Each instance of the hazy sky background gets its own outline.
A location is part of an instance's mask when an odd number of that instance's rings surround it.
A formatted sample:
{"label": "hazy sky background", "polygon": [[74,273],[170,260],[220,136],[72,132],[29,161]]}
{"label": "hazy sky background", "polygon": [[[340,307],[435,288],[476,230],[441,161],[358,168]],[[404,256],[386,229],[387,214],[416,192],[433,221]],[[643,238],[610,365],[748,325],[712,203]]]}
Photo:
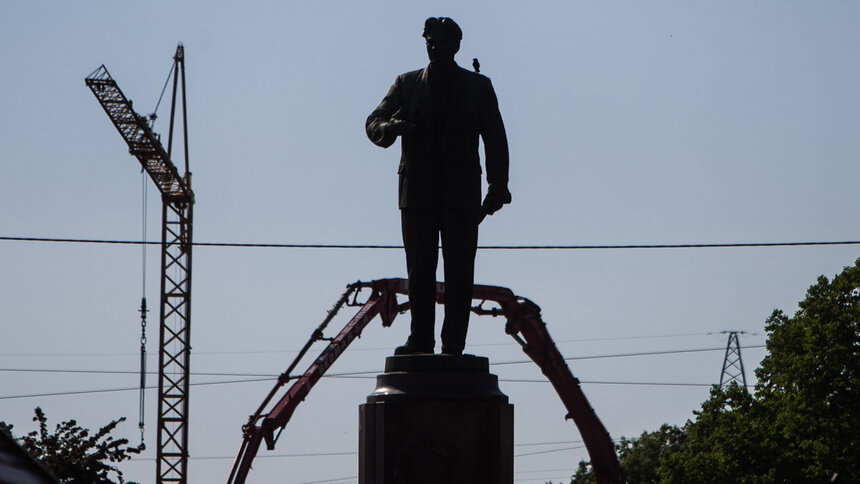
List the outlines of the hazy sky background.
{"label": "hazy sky background", "polygon": [[[197,242],[400,244],[395,192],[399,145],[383,151],[366,140],[363,122],[399,74],[427,64],[421,31],[427,16],[452,16],[465,32],[458,61],[466,68],[476,56],[496,89],[510,142],[513,203],[481,225],[481,244],[661,244],[856,240],[860,139],[860,5],[855,2],[435,2],[36,2],[0,2],[0,142],[4,164],[0,184],[0,236],[139,240],[141,236],[141,177],[138,164],[83,81],[103,62],[141,115],[153,111],[179,41],[186,49],[191,166],[196,197],[194,235]],[[741,337],[748,380],[763,355],[764,321],[775,307],[791,312],[818,275],[831,277],[859,256],[856,245],[797,248],[479,251],[476,273],[478,283],[506,286],[541,305],[549,330],[566,357],[724,347],[727,329],[758,333]],[[136,387],[142,250],[135,246],[0,241],[0,416],[22,433],[33,429],[32,409],[40,404],[53,422],[74,418],[92,428],[124,415],[130,419],[116,432],[137,442],[137,391],[17,398],[35,394]],[[264,249],[199,247],[194,250],[192,372],[278,374],[284,369],[349,282],[406,275],[401,250]],[[614,438],[687,421],[719,378],[723,353],[719,351],[570,361],[592,405]],[[267,457],[295,454],[348,453],[357,451],[358,406],[374,388],[373,378],[329,378],[322,381],[297,411],[274,452],[261,451],[248,482],[357,482],[357,456]],[[523,364],[492,366],[515,407],[516,480],[523,483],[566,479],[586,455],[574,426],[548,383],[508,382],[543,379],[535,365]],[[191,392],[190,482],[224,482],[241,439],[241,427],[274,382],[196,385]],[[385,356],[408,335],[408,316],[384,330],[376,320],[330,371],[381,371]],[[498,319],[474,317],[466,351],[488,356],[492,364],[526,359]],[[128,479],[153,483],[157,394],[147,391],[147,452],[124,467]],[[152,309],[158,309],[158,249],[149,248],[146,290]],[[148,239],[159,238],[160,201],[150,180]],[[157,315],[149,325],[150,370],[157,370]],[[121,375],[10,371],[27,369],[132,371]],[[166,134],[169,104],[164,100],[155,130]],[[352,312],[346,310],[330,329],[338,331]],[[200,375],[195,382],[243,379]]]}

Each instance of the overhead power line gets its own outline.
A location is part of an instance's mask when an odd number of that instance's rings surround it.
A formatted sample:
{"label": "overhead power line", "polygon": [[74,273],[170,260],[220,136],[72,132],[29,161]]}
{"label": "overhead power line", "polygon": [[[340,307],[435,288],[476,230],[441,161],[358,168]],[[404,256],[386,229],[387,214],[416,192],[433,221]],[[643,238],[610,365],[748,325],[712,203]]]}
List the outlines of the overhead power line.
{"label": "overhead power line", "polygon": [[[564,358],[567,361],[607,358],[647,356],[716,351],[724,351],[723,347],[690,349],[597,355],[593,355]],[[221,376],[250,377],[225,381],[197,382],[190,384],[193,386],[201,386],[272,381],[279,375],[231,373],[199,373],[194,376]],[[0,396],[0,400],[58,396],[64,396],[139,390],[139,387],[125,388],[101,389]],[[655,382],[613,381],[583,381],[582,384],[658,386],[680,386],[711,387],[711,383]],[[117,370],[104,370],[36,369],[6,368],[0,368],[0,372],[28,372],[102,374],[127,374],[132,372]],[[365,371],[344,372],[323,375],[327,378],[374,378],[381,370],[369,370]],[[500,379],[500,381],[514,383],[546,383],[546,380],[518,379]],[[510,365],[531,363],[530,359],[504,362],[491,363],[490,366]],[[764,348],[766,345],[751,345],[746,348]],[[146,387],[150,389],[155,387]]]}
{"label": "overhead power line", "polygon": [[[275,454],[265,453],[260,453],[256,458],[291,458],[352,456],[359,455],[357,451],[322,451],[318,452],[294,453]],[[583,441],[579,440],[569,440],[567,441],[539,442],[525,443],[515,443],[513,447],[531,447],[553,445],[562,445],[579,444],[572,447],[558,448],[520,454],[523,456],[584,448]],[[236,455],[225,455],[223,456],[190,456],[189,459],[194,460],[226,460],[235,459]],[[155,458],[140,457],[142,458],[135,458],[136,461],[154,461]]]}
{"label": "overhead power line", "polygon": [[[555,340],[556,344],[578,343],[604,341],[670,338],[690,336],[706,336],[718,334],[713,332],[706,333],[687,333],[617,337],[580,338],[560,340]],[[134,352],[106,352],[84,353],[47,353],[40,352],[36,353],[0,353],[0,358],[11,357],[19,358],[32,357],[46,358],[51,357],[119,357],[139,354]],[[247,350],[195,351],[196,356],[203,356],[265,354],[293,354],[299,351],[295,349],[273,350],[252,350]],[[470,348],[506,346],[519,347],[514,341],[498,343],[483,343],[469,344]],[[378,346],[380,347],[352,348],[351,352],[370,351],[391,351],[391,346]],[[758,333],[745,333],[752,336],[764,336]],[[754,348],[759,347],[754,345],[745,347]]]}
{"label": "overhead power line", "polygon": [[348,476],[346,477],[334,478],[330,479],[311,481],[305,481],[297,484],[329,484],[342,483],[345,481],[352,482],[360,476]]}
{"label": "overhead power line", "polygon": [[[701,336],[722,335],[718,332],[693,332],[689,333],[680,333],[649,335],[643,335],[585,338],[580,338],[556,340],[556,344],[628,340],[686,337],[691,336]],[[86,353],[46,353],[40,352],[38,353],[0,353],[0,357],[97,357],[106,356],[113,357],[137,355],[137,352],[108,352]],[[249,350],[194,351],[195,356],[208,355],[235,355],[262,354],[284,354],[297,353],[299,349],[288,349],[276,350],[272,349],[262,350]],[[513,341],[498,343],[481,343],[469,344],[470,348],[502,346],[519,346]],[[364,348],[354,348],[350,351],[390,351],[390,346],[379,346]],[[759,333],[745,332],[746,336],[764,336]]]}
{"label": "overhead power line", "polygon": [[[716,347],[714,348],[702,348],[637,352],[578,356],[563,358],[567,361],[610,358],[648,356],[717,351],[723,351],[724,348]],[[138,370],[104,370],[57,368],[0,368],[0,372],[47,373],[101,374],[138,374]],[[191,376],[243,377],[259,378],[266,379],[277,378],[280,374],[264,373],[218,372],[190,372]],[[381,372],[380,369],[330,373],[323,376],[328,377],[337,377],[371,375],[375,375]],[[514,360],[516,361],[496,362],[490,363],[490,366],[498,366],[531,363],[531,360]],[[744,348],[764,348],[766,345],[749,345]],[[147,372],[152,374],[155,372]]]}
{"label": "overhead power line", "polygon": [[[567,357],[563,359],[567,361],[623,357],[630,357],[673,354],[690,353],[716,351],[724,351],[724,348],[704,348],[676,350],[654,351],[645,352],[623,353],[600,355],[592,355],[573,357]],[[490,366],[495,366],[519,364],[530,363],[530,360],[517,360],[513,361],[490,363]],[[750,345],[746,348],[763,348],[767,345]]]}
{"label": "overhead power line", "polygon": [[[190,376],[211,376],[248,377],[236,380],[209,382],[196,382],[191,385],[211,385],[252,382],[271,381],[277,379],[280,375],[270,374],[232,373],[196,373],[192,372]],[[60,373],[83,374],[110,374],[119,375],[138,374],[137,371],[103,370],[79,370],[45,369],[0,368],[0,373]],[[711,386],[711,384],[701,383],[661,382],[580,381],[584,383],[593,384],[659,386]],[[0,399],[9,399],[42,396],[60,396],[64,395],[124,391],[129,390],[125,388],[117,389],[88,390],[69,392],[47,393],[40,394],[0,397]],[[373,379],[381,370],[363,371],[327,374],[322,378],[348,378]],[[500,382],[517,383],[547,383],[549,380],[534,379],[498,378]],[[151,386],[146,389],[156,388]],[[153,371],[148,374],[155,374]]]}
{"label": "overhead power line", "polygon": [[[683,243],[661,244],[597,244],[575,245],[479,245],[478,249],[491,250],[580,250],[641,249],[676,249],[699,248],[749,248],[850,245],[860,245],[860,240],[848,240],[846,241],[809,241],[763,242],[709,243],[701,243],[687,244]],[[321,243],[303,244],[267,243],[198,242],[194,242],[192,246],[205,247],[248,248],[318,249],[403,249],[403,245],[371,244],[325,244]],[[58,243],[102,244],[125,245],[161,245],[159,241],[146,241],[99,239],[55,238],[33,237],[0,236],[0,240],[8,241]]]}
{"label": "overhead power line", "polygon": [[[23,399],[28,398],[81,395],[86,394],[109,393],[129,391],[139,391],[139,387],[127,387],[123,388],[101,389],[88,390],[12,395],[0,396],[0,400]],[[598,381],[580,380],[581,384],[635,386],[663,386],[686,387],[710,387],[715,385],[711,383],[665,382],[607,381]],[[254,379],[242,379],[223,381],[190,383],[191,386],[203,386],[261,382],[272,382],[276,378],[256,378]],[[508,379],[500,378],[499,382],[514,383],[535,383],[542,384],[551,383],[547,380],[531,379]],[[374,379],[374,376],[354,376],[348,378],[357,378]],[[340,378],[336,376],[324,375],[323,378]],[[155,389],[155,386],[148,386],[147,389]]]}
{"label": "overhead power line", "polygon": [[577,446],[569,447],[554,449],[539,451],[517,454],[513,457],[522,457],[536,455],[551,453],[559,452],[563,451],[574,450],[585,448],[582,444],[581,446]]}
{"label": "overhead power line", "polygon": [[[132,387],[73,391],[39,393],[33,394],[4,396],[0,396],[0,400],[60,396],[82,395],[86,394],[109,393],[129,391],[140,391],[139,386]],[[266,382],[271,382],[274,378],[255,378],[253,379],[245,379],[224,381],[204,382],[190,383],[191,386],[203,386],[239,383]],[[148,386],[145,388],[149,390],[158,388],[157,386]]]}

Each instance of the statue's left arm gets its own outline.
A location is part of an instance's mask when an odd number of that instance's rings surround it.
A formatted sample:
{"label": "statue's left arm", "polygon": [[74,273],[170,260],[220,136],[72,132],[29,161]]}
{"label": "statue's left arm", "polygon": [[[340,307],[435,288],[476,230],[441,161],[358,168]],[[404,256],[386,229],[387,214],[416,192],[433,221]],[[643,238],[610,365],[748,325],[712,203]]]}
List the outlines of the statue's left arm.
{"label": "statue's left arm", "polygon": [[486,85],[483,91],[481,129],[480,133],[484,143],[486,172],[489,186],[483,205],[485,212],[490,215],[500,209],[503,205],[511,202],[511,196],[508,186],[509,156],[507,139],[504,124],[498,106],[498,101],[489,78],[482,78]]}

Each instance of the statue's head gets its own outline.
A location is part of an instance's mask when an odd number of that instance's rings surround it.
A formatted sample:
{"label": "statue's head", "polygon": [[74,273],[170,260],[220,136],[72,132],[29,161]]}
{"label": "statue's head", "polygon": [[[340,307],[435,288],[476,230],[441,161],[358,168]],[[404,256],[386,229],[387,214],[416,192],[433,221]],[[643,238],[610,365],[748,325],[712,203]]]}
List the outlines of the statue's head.
{"label": "statue's head", "polygon": [[459,49],[462,36],[462,32],[458,25],[451,18],[445,17],[432,17],[425,20],[424,30],[422,36],[425,38],[427,51],[430,61],[444,61],[449,60],[453,61],[455,55]]}

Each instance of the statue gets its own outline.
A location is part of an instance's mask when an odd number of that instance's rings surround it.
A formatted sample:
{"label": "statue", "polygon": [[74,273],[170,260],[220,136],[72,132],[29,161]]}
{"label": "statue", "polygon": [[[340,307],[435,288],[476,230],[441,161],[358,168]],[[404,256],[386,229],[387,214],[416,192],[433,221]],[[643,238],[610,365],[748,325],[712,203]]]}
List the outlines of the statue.
{"label": "statue", "polygon": [[[464,349],[470,313],[479,225],[486,215],[491,215],[511,200],[508,184],[509,155],[505,130],[492,84],[487,77],[459,67],[454,60],[462,38],[462,31],[451,18],[442,17],[426,19],[423,33],[430,62],[427,67],[400,75],[377,108],[371,113],[366,122],[366,134],[373,143],[384,148],[390,147],[400,136],[402,152],[398,170],[402,236],[406,253],[411,317],[411,333],[406,343],[395,350],[396,355],[434,353],[435,285],[439,239],[441,235],[445,283],[444,318],[441,336],[443,354],[460,355]],[[479,135],[484,142],[488,188],[486,196],[481,202],[481,165],[478,151]]]}

